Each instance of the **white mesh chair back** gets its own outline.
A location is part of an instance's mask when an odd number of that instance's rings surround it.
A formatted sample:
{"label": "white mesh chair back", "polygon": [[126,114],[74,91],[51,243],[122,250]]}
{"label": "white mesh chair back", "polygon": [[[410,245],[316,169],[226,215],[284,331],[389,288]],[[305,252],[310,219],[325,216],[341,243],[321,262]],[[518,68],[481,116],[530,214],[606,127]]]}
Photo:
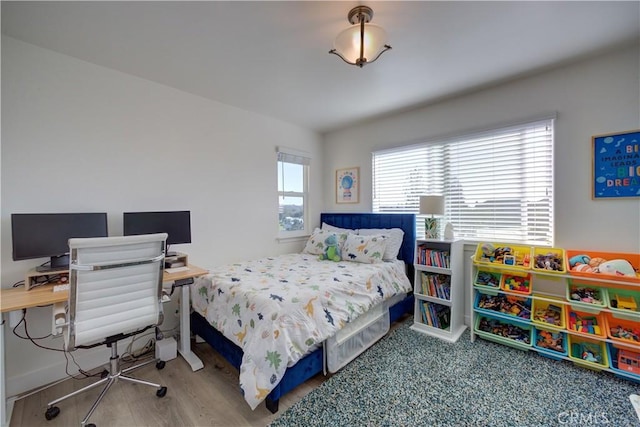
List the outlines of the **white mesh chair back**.
{"label": "white mesh chair back", "polygon": [[69,321],[65,334],[66,348],[70,351],[80,345],[88,345],[104,341],[105,338],[137,331],[146,327],[161,324],[163,319],[161,299],[165,249],[167,233],[145,235],[95,238],[69,238],[70,258]]}

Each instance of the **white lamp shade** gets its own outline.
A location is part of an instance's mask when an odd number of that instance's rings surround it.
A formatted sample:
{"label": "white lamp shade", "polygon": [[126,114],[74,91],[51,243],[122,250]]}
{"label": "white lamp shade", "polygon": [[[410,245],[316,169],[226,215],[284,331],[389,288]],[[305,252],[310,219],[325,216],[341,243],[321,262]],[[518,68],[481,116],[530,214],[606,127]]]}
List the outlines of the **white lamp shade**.
{"label": "white lamp shade", "polygon": [[[360,56],[360,24],[357,24],[339,33],[334,42],[334,47],[338,53],[350,62],[355,63]],[[371,62],[383,51],[387,40],[387,36],[385,30],[378,26],[370,24],[365,24],[364,45],[364,58]]]}
{"label": "white lamp shade", "polygon": [[444,196],[420,196],[420,214],[424,215],[428,214],[433,215],[444,215]]}

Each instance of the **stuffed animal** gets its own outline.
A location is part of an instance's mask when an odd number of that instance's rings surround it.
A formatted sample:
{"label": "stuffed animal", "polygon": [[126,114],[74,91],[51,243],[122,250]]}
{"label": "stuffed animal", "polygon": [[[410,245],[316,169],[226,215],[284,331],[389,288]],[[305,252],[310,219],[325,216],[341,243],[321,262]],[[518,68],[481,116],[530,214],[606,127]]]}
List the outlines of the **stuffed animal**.
{"label": "stuffed animal", "polygon": [[325,240],[325,245],[324,252],[319,257],[320,260],[331,260],[336,262],[341,261],[341,252],[338,243],[338,237],[334,234],[330,234]]}
{"label": "stuffed animal", "polygon": [[635,277],[636,275],[635,271],[632,265],[627,260],[621,259],[616,259],[612,260],[606,261],[598,265],[598,271],[602,274],[621,276]]}

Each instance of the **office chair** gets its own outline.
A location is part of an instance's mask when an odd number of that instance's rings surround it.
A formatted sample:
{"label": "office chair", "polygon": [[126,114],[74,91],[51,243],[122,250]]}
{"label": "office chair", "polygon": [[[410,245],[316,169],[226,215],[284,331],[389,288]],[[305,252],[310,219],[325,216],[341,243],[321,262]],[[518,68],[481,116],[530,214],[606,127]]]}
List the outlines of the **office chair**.
{"label": "office chair", "polygon": [[65,351],[72,351],[78,348],[91,348],[102,345],[112,348],[108,375],[94,383],[49,403],[45,415],[47,421],[55,418],[60,412],[57,403],[103,384],[104,388],[82,422],[84,426],[112,385],[120,379],[157,388],[156,396],[165,397],[167,388],[160,385],[123,375],[143,365],[140,365],[121,370],[117,346],[118,341],[141,333],[162,323],[163,317],[161,295],[167,233],[134,236],[69,239],[70,259],[69,295],[67,309],[67,322],[63,328]]}

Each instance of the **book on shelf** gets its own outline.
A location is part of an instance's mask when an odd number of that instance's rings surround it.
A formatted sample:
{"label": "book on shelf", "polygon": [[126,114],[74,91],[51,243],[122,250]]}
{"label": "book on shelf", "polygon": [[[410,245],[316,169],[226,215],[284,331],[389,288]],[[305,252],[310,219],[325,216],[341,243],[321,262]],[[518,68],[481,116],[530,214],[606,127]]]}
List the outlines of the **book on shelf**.
{"label": "book on shelf", "polygon": [[442,268],[450,268],[450,255],[448,251],[432,249],[425,245],[422,244],[418,246],[417,255],[417,263],[423,265],[432,266]]}
{"label": "book on shelf", "polygon": [[429,273],[427,272],[421,272],[421,290],[424,295],[434,296],[443,299],[450,300],[450,276],[446,275]]}
{"label": "book on shelf", "polygon": [[450,308],[446,306],[441,305],[424,301],[421,305],[422,316],[424,324],[440,329],[448,329],[450,322]]}

